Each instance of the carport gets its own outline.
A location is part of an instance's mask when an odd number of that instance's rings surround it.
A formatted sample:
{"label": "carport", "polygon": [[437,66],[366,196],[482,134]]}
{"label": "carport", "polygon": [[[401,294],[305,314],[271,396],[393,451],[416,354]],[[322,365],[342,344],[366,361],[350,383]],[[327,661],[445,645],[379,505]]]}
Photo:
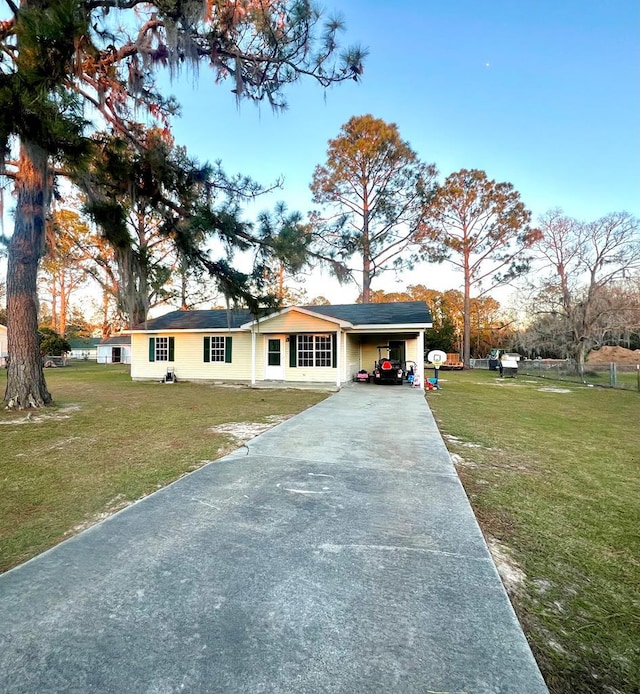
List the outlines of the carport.
{"label": "carport", "polygon": [[[286,309],[288,322],[292,326],[301,325],[307,333],[313,330],[313,319],[322,319],[333,324],[331,331],[335,330],[335,342],[337,349],[334,377],[338,388],[354,379],[355,374],[362,369],[371,371],[379,358],[379,348],[388,346],[390,357],[402,363],[411,362],[415,365],[415,372],[420,376],[420,382],[424,383],[424,331],[432,326],[431,316],[425,302],[399,302],[386,304],[367,304],[316,306]],[[281,313],[277,322],[264,319],[259,323],[262,334],[271,330],[274,323],[279,327],[284,317]],[[300,332],[300,327],[292,327],[292,333],[287,336],[288,343]],[[302,314],[308,322],[299,320]],[[286,379],[292,380],[294,373]]]}

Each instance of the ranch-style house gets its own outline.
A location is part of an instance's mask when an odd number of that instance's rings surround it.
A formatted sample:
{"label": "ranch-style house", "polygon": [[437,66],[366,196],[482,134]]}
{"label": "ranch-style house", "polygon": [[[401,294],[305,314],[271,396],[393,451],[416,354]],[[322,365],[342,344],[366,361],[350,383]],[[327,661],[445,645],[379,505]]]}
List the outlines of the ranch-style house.
{"label": "ranch-style house", "polygon": [[420,384],[424,382],[424,331],[432,326],[431,313],[424,302],[401,302],[397,303],[286,307],[257,317],[246,310],[178,310],[147,321],[131,330],[131,375],[134,380],[161,380],[170,372],[179,380],[248,384],[255,385],[270,382],[295,385],[309,383],[325,384],[339,388],[361,369],[372,370],[380,355],[404,362],[414,362]]}

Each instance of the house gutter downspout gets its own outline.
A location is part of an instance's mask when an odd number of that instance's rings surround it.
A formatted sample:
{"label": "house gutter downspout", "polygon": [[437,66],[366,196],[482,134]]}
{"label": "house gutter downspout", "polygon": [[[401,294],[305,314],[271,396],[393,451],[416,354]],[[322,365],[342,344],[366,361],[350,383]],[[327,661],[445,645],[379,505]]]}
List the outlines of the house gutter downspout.
{"label": "house gutter downspout", "polygon": [[336,377],[336,387],[340,390],[341,382],[341,368],[342,362],[341,358],[342,350],[342,337],[343,333],[339,327],[337,331],[336,342],[336,352],[337,350],[336,359],[337,374]]}

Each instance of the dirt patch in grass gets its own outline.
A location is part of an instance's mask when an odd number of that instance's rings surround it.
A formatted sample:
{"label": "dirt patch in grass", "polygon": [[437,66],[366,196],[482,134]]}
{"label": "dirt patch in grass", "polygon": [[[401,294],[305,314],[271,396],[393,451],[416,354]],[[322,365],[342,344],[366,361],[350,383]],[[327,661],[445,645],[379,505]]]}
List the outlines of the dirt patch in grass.
{"label": "dirt patch in grass", "polygon": [[126,499],[122,494],[119,494],[108,502],[103,510],[86,519],[81,523],[69,530],[65,532],[65,535],[70,537],[79,533],[104,520],[134,503],[134,501]]}
{"label": "dirt patch in grass", "polygon": [[268,420],[262,423],[256,422],[231,422],[208,428],[212,433],[225,434],[230,435],[240,443],[244,443],[259,435],[290,418],[290,416],[271,416],[264,418]]}
{"label": "dirt patch in grass", "polygon": [[509,595],[514,596],[518,594],[524,585],[526,576],[524,572],[513,557],[512,552],[507,546],[495,538],[490,536],[485,536],[485,540],[502,581]]}
{"label": "dirt patch in grass", "polygon": [[35,424],[52,420],[56,420],[69,419],[73,413],[80,409],[80,405],[74,404],[69,404],[61,407],[49,410],[29,411],[23,416],[16,418],[0,419],[0,425],[10,425]]}
{"label": "dirt patch in grass", "polygon": [[[462,440],[457,437],[444,434],[443,438],[447,443],[452,461],[454,466],[464,468],[479,468],[501,472],[535,473],[535,466],[531,465],[496,447],[491,447],[476,443]],[[460,450],[464,451],[464,455],[458,452]],[[470,456],[474,457],[473,461]]]}
{"label": "dirt patch in grass", "polygon": [[484,446],[481,444],[469,441],[465,441],[455,436],[448,434],[444,434],[443,437],[447,442],[454,446],[459,446],[465,448],[478,448],[486,450],[498,450]]}

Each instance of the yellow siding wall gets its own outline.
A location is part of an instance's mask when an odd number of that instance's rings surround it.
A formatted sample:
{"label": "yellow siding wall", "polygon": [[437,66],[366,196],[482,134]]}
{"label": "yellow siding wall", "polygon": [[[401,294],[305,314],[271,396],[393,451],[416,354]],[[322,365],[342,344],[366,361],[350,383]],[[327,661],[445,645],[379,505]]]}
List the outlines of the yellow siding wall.
{"label": "yellow siding wall", "polygon": [[363,368],[370,372],[373,370],[375,364],[378,359],[378,354],[377,345],[386,343],[381,339],[374,336],[373,341],[368,337],[363,337],[361,345],[361,368]]}
{"label": "yellow siding wall", "polygon": [[262,321],[257,325],[257,330],[262,333],[321,333],[336,332],[338,327],[336,323],[313,317],[293,311],[287,313],[268,320]]}
{"label": "yellow siding wall", "polygon": [[345,358],[342,363],[345,364],[345,371],[344,380],[351,380],[356,373],[362,368],[366,368],[360,365],[360,340],[357,336],[346,334],[346,353]]}
{"label": "yellow siding wall", "polygon": [[[265,379],[264,372],[266,357],[267,342],[268,336],[258,335],[256,337],[256,380],[260,381]],[[287,363],[289,358],[288,353],[288,345],[283,337],[282,359]],[[249,369],[249,380],[251,377],[251,373]]]}
{"label": "yellow siding wall", "polygon": [[158,366],[162,367],[162,364],[156,363],[149,363],[148,358],[148,336],[140,334],[132,334],[131,339],[132,360],[131,367],[131,377],[134,379],[155,378],[160,379],[164,373],[155,372]]}
{"label": "yellow siding wall", "polygon": [[[149,334],[132,334],[132,354],[131,375],[133,379],[146,380],[161,380],[169,368],[174,368],[177,379],[210,381],[251,382],[251,332],[187,333],[158,332],[150,336],[157,337],[173,336],[175,340],[175,362],[149,362],[148,355]],[[335,383],[338,373],[334,368],[289,367],[289,343],[285,342],[289,333],[315,331],[319,333],[333,332],[335,325],[296,314],[286,314],[305,318],[307,322],[294,320],[287,330],[280,334],[283,341],[282,356],[284,367],[284,380],[288,382],[318,382]],[[371,372],[378,357],[377,345],[388,343],[388,335],[360,335],[347,333],[340,336],[341,351],[340,360],[342,382],[350,381],[359,369],[364,368]],[[223,335],[232,337],[232,364],[203,361],[203,344],[204,336]],[[277,333],[269,329],[269,334],[256,334],[256,381],[262,381],[265,377],[266,340]],[[419,363],[417,338],[405,337],[407,360]],[[400,335],[394,335],[392,339],[401,339]]]}
{"label": "yellow siding wall", "polygon": [[418,358],[418,338],[413,338],[411,339],[406,339],[406,360],[416,362],[416,364],[420,364],[423,357]]}
{"label": "yellow siding wall", "polygon": [[[190,333],[167,332],[150,335],[132,334],[132,360],[131,375],[133,379],[147,379],[160,380],[166,373],[168,368],[174,368],[177,379],[216,381],[249,381],[251,376],[251,333],[226,332],[222,333]],[[204,336],[222,335],[232,337],[232,363],[214,362],[204,362],[203,356]],[[171,336],[175,338],[175,362],[149,362],[149,337],[166,337]]]}
{"label": "yellow siding wall", "polygon": [[299,382],[336,383],[336,378],[337,370],[329,367],[290,367],[287,359],[285,370],[285,381],[290,382]]}
{"label": "yellow siding wall", "polygon": [[[287,382],[300,382],[335,383],[337,375],[337,370],[329,367],[290,367],[290,345],[286,340],[287,334],[277,335],[282,338],[282,362],[284,366],[284,380]],[[256,335],[256,381],[265,380],[265,360],[267,340],[276,335],[272,334]],[[324,334],[327,330],[317,330],[318,332]],[[296,329],[301,332],[300,328]]]}

